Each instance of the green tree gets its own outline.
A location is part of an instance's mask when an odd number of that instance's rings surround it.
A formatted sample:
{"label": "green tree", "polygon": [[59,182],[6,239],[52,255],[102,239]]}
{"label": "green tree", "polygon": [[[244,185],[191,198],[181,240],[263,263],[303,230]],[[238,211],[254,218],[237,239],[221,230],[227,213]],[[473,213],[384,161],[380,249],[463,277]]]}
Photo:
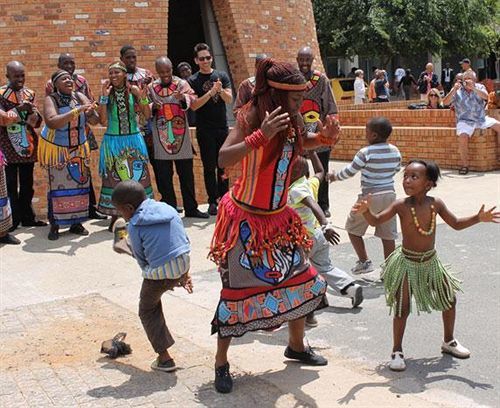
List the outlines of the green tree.
{"label": "green tree", "polygon": [[500,38],[498,29],[500,9],[498,0],[312,0],[316,21],[319,42],[323,51],[335,55],[349,57],[356,55],[370,55],[378,57],[387,64],[394,55],[409,57],[426,53],[446,55],[455,54],[483,56],[496,49]]}

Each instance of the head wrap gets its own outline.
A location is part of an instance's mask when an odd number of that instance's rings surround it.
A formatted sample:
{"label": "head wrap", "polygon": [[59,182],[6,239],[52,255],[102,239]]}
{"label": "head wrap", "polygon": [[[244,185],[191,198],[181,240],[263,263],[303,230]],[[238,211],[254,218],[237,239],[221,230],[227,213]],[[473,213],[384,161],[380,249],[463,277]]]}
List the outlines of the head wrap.
{"label": "head wrap", "polygon": [[69,75],[71,79],[71,74],[68,72],[64,70],[58,70],[54,72],[51,77],[51,81],[53,85],[54,87],[56,83],[56,82],[65,75]]}
{"label": "head wrap", "polygon": [[126,73],[127,71],[126,66],[120,61],[116,61],[109,65],[108,70],[108,71],[112,69],[117,69],[121,70]]}
{"label": "head wrap", "polygon": [[267,78],[267,83],[270,87],[281,90],[290,91],[302,91],[306,90],[306,83],[298,84],[291,84],[284,82],[279,82],[268,79]]}

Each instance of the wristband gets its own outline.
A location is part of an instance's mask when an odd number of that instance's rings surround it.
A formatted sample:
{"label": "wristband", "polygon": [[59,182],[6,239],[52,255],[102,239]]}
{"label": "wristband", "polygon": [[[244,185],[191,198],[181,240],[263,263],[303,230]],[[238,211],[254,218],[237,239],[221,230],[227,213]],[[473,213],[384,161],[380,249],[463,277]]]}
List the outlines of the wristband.
{"label": "wristband", "polygon": [[140,105],[145,106],[149,104],[149,99],[146,97],[145,97],[141,99],[140,98],[139,103]]}
{"label": "wristband", "polygon": [[109,102],[109,96],[105,95],[101,95],[99,100],[99,104],[102,105],[107,105]]}
{"label": "wristband", "polygon": [[260,129],[256,130],[252,134],[245,137],[244,141],[247,146],[253,149],[257,149],[266,145],[269,141],[269,140]]}

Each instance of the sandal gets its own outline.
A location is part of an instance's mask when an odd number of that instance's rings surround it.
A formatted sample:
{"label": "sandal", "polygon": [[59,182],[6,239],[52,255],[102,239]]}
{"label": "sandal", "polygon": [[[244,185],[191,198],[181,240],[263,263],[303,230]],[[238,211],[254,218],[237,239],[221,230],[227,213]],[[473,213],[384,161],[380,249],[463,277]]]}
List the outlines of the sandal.
{"label": "sandal", "polygon": [[466,166],[463,166],[459,169],[458,174],[460,175],[464,175],[468,174],[469,170],[470,169]]}

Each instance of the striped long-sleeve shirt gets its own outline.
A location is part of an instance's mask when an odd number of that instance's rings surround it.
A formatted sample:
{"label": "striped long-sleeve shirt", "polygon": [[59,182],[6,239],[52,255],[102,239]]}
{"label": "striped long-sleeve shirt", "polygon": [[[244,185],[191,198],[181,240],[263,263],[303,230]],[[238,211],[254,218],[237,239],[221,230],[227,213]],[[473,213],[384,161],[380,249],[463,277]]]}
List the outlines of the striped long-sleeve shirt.
{"label": "striped long-sleeve shirt", "polygon": [[401,162],[401,155],[397,147],[391,144],[385,143],[377,143],[363,148],[357,152],[352,162],[340,171],[336,173],[336,180],[344,180],[355,175],[361,169],[361,186],[362,194],[375,193],[385,191],[394,191],[394,175],[400,170]]}

